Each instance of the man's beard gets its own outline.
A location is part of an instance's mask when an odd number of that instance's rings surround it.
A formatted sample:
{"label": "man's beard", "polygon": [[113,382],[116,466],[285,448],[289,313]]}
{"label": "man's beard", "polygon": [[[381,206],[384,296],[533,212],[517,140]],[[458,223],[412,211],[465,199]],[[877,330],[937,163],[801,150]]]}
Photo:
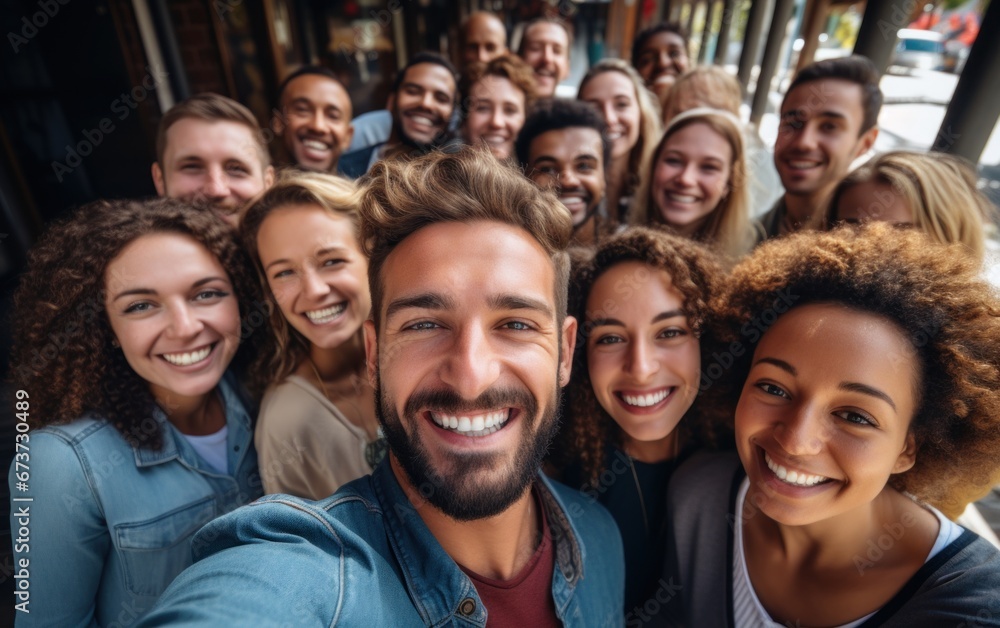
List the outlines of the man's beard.
{"label": "man's beard", "polygon": [[[466,401],[449,389],[416,392],[407,401],[403,411],[413,433],[408,435],[395,408],[394,400],[383,395],[380,374],[376,373],[375,391],[377,415],[386,437],[390,450],[399,462],[414,488],[434,506],[453,519],[467,521],[491,517],[502,513],[522,496],[535,479],[541,463],[558,428],[558,388],[540,417],[537,402],[528,390],[515,388],[489,389],[472,402]],[[444,469],[436,469],[416,427],[418,422],[424,420],[416,414],[422,408],[433,408],[437,412],[454,415],[469,414],[506,407],[520,408],[518,419],[522,436],[510,465],[502,465],[500,458],[509,452],[467,452],[447,455]]]}
{"label": "man's beard", "polygon": [[397,109],[393,111],[393,127],[395,134],[401,145],[412,150],[422,154],[429,152],[433,149],[446,141],[450,135],[447,127],[440,132],[428,143],[421,142],[411,137],[406,133],[402,123],[401,113]]}

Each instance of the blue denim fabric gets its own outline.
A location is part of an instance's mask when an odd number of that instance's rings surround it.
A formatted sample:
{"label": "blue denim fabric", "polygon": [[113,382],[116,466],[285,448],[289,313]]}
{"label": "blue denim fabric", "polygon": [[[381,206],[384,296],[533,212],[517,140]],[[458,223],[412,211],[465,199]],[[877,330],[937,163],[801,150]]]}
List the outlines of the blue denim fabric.
{"label": "blue denim fabric", "polygon": [[[314,502],[284,495],[271,495],[209,524],[195,537],[198,561],[177,578],[150,613],[141,620],[140,626],[182,625],[187,626],[486,626],[487,614],[472,583],[438,543],[403,492],[386,460],[370,475],[347,484],[329,498]],[[538,487],[550,522],[556,562],[551,589],[558,615],[566,626],[622,626],[624,562],[619,531],[607,511],[580,493],[541,477]]]}
{"label": "blue denim fabric", "polygon": [[16,612],[17,626],[102,626],[129,625],[150,608],[169,583],[193,561],[191,538],[205,523],[262,495],[253,440],[250,406],[234,376],[228,373],[218,385],[226,410],[228,462],[234,477],[214,471],[157,409],[151,419],[163,428],[164,446],[160,451],[131,447],[106,420],[86,417],[65,425],[50,426],[30,432],[30,491],[15,491],[14,466],[9,477],[13,497],[33,497],[33,502],[12,502],[11,522],[17,550],[18,508],[29,506],[30,551],[14,553],[15,566],[21,558],[29,560],[29,613]]}

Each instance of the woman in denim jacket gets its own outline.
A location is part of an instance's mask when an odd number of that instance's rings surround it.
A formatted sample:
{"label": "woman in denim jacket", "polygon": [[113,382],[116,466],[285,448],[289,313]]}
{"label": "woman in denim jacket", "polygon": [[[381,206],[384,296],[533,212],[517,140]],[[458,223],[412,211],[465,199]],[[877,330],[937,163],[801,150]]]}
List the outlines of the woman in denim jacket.
{"label": "woman in denim jacket", "polygon": [[229,367],[240,346],[242,320],[255,322],[248,312],[255,290],[250,268],[230,229],[213,215],[176,200],[99,202],[80,209],[68,220],[54,227],[33,251],[15,301],[12,373],[20,404],[18,420],[34,429],[17,434],[17,453],[10,472],[15,565],[22,565],[30,576],[17,582],[18,625],[129,625],[150,608],[172,579],[192,562],[191,536],[206,522],[261,495],[252,435],[253,410]]}

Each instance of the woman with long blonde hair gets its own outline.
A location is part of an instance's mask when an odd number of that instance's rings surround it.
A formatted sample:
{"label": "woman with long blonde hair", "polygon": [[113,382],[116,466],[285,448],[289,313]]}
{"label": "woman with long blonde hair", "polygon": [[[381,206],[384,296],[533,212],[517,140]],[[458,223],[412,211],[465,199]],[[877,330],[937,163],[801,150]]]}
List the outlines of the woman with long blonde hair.
{"label": "woman with long blonde hair", "polygon": [[736,259],[751,249],[754,235],[750,220],[743,134],[739,120],[728,112],[707,108],[694,108],[675,117],[655,150],[650,175],[637,196],[628,220],[631,225],[663,225],[678,234],[710,245],[723,255]]}
{"label": "woman with long blonde hair", "polygon": [[578,99],[594,105],[602,115],[608,128],[608,139],[611,143],[611,160],[606,166],[607,192],[606,205],[610,220],[615,223],[623,222],[635,194],[643,185],[642,176],[647,172],[654,147],[662,131],[659,102],[645,86],[642,78],[634,68],[621,59],[604,59],[593,66],[583,78],[578,93]]}
{"label": "woman with long blonde hair", "polygon": [[241,224],[241,237],[254,262],[261,284],[273,307],[268,325],[262,331],[267,342],[251,367],[254,386],[265,392],[255,433],[265,493],[287,493],[315,500],[332,494],[340,485],[371,472],[384,451],[374,408],[374,392],[363,375],[364,352],[361,328],[369,313],[371,301],[367,279],[367,259],[362,252],[357,234],[358,190],[353,182],[327,174],[289,172],[250,206]]}
{"label": "woman with long blonde hair", "polygon": [[832,224],[843,222],[884,221],[903,226],[912,224],[938,242],[945,244],[962,244],[974,258],[982,262],[985,254],[985,227],[995,210],[988,199],[976,188],[976,175],[972,168],[959,158],[948,154],[895,151],[880,155],[847,176],[836,189],[831,202],[828,222]]}

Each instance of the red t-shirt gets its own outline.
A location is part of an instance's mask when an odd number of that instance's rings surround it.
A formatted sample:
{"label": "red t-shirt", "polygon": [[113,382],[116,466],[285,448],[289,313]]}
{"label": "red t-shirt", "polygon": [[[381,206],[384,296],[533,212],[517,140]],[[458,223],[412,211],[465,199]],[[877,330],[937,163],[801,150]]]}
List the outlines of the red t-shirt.
{"label": "red t-shirt", "polygon": [[557,617],[551,591],[554,566],[554,556],[552,540],[544,509],[536,492],[532,491],[542,519],[542,539],[528,563],[514,578],[505,581],[488,578],[462,567],[463,571],[470,577],[488,613],[487,626],[498,628],[504,627],[525,628],[557,628],[563,625]]}

